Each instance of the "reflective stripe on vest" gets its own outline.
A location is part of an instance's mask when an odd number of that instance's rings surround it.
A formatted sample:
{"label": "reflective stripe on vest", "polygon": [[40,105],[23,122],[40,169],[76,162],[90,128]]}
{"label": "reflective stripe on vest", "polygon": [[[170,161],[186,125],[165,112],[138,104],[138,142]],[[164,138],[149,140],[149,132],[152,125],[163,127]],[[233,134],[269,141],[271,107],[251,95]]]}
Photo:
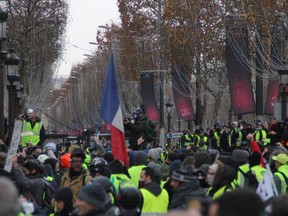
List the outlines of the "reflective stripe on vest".
{"label": "reflective stripe on vest", "polygon": [[[237,184],[238,184],[240,188],[244,188],[245,184],[245,178],[243,174],[242,175],[241,171],[238,170],[237,175]],[[246,164],[239,166],[239,170],[240,169],[245,173],[247,173],[250,169],[249,164]]]}
{"label": "reflective stripe on vest", "polygon": [[169,201],[169,197],[167,191],[164,189],[162,189],[161,193],[157,196],[156,196],[147,190],[143,188],[140,189],[140,190],[143,196],[143,201],[142,214],[140,215],[151,215],[159,213],[165,214],[167,212]]}
{"label": "reflective stripe on vest", "polygon": [[234,190],[233,186],[227,185],[225,185],[222,187],[214,193],[212,197],[209,195],[209,194],[212,189],[212,187],[209,188],[207,192],[207,195],[211,197],[213,201],[214,200],[218,198],[224,194],[226,192],[228,192]]}
{"label": "reflective stripe on vest", "polygon": [[42,127],[42,122],[36,122],[33,129],[32,128],[31,123],[25,120],[23,121],[22,132],[31,132],[34,134],[32,135],[25,135],[21,137],[21,143],[23,147],[26,147],[28,142],[32,142],[32,145],[35,146],[37,145],[40,140],[40,131]]}
{"label": "reflective stripe on vest", "polygon": [[258,165],[251,167],[251,169],[255,174],[258,182],[260,183],[264,176],[264,174],[266,170],[266,169],[260,166],[261,165]]}
{"label": "reflective stripe on vest", "polygon": [[185,144],[184,142],[185,147],[186,147],[192,144],[192,139],[191,141],[192,137],[191,136],[193,135],[185,134]]}

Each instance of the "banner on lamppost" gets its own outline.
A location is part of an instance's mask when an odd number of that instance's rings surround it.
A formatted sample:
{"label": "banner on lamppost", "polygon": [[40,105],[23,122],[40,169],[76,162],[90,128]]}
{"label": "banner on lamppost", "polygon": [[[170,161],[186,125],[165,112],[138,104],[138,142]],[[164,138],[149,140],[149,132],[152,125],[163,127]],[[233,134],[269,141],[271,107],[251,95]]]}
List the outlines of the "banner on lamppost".
{"label": "banner on lamppost", "polygon": [[189,86],[190,82],[188,78],[188,76],[185,69],[179,70],[176,69],[176,67],[172,67],[171,71],[172,81],[172,87],[174,100],[177,113],[179,118],[185,121],[191,121],[195,119],[192,103],[192,98],[191,98]]}
{"label": "banner on lamppost", "polygon": [[141,72],[140,76],[141,88],[141,93],[142,101],[144,106],[145,112],[149,119],[153,121],[159,121],[159,113],[155,96],[154,83],[154,76],[153,72]]}
{"label": "banner on lamppost", "polygon": [[267,93],[265,108],[264,113],[268,115],[275,115],[275,106],[276,104],[279,91],[279,84],[278,73],[277,69],[282,65],[281,58],[282,60],[281,53],[278,53],[283,49],[281,49],[283,42],[278,36],[274,34],[272,38],[271,50],[270,55],[270,65],[272,65],[269,72],[269,77]]}
{"label": "banner on lamppost", "polygon": [[[227,35],[226,46],[227,64],[228,78],[230,97],[234,114],[235,115],[239,115],[251,113],[255,112],[256,108],[251,80],[251,76],[252,76],[251,72],[248,67],[245,66],[245,62],[241,62],[241,56],[237,56],[237,50],[234,50],[233,43],[237,43],[239,47],[241,45],[243,50],[248,50],[248,44],[247,31],[242,29],[241,33],[237,33],[231,32],[227,30],[226,37]],[[245,53],[247,59],[248,54],[249,53]]]}

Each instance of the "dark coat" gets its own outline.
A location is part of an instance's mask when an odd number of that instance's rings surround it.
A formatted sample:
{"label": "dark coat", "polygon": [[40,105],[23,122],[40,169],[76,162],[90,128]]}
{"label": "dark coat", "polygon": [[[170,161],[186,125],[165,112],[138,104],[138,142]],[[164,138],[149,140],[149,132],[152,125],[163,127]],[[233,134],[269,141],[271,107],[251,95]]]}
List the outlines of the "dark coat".
{"label": "dark coat", "polygon": [[171,203],[170,204],[169,209],[185,209],[186,202],[190,200],[189,199],[193,198],[198,199],[202,202],[208,201],[209,199],[206,195],[204,190],[201,188],[199,183],[197,179],[196,179],[189,183],[183,182],[179,188],[175,191],[172,197]]}
{"label": "dark coat", "polygon": [[15,176],[17,180],[17,182],[20,186],[22,190],[22,195],[28,199],[35,202],[33,203],[42,208],[44,205],[43,199],[43,195],[45,188],[45,184],[43,180],[42,181],[43,175],[44,174],[37,174],[26,176],[22,171],[22,167],[19,165],[17,165],[13,167],[12,171]]}

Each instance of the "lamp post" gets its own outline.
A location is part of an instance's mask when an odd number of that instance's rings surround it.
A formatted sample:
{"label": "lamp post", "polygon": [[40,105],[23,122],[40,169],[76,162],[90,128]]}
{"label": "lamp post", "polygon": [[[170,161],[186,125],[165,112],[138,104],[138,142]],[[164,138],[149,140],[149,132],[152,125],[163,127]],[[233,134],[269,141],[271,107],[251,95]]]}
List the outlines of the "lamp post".
{"label": "lamp post", "polygon": [[9,83],[8,87],[9,97],[9,117],[8,115],[9,121],[9,140],[12,140],[10,139],[12,135],[13,125],[12,123],[15,118],[15,106],[16,106],[15,102],[17,94],[16,85],[15,87],[14,82],[19,81],[20,79],[18,71],[18,66],[20,62],[20,60],[19,58],[14,51],[15,50],[9,50],[9,52],[7,54],[5,62],[7,71],[7,76]]}
{"label": "lamp post", "polygon": [[288,69],[284,70],[278,70],[279,78],[279,94],[281,98],[282,116],[282,120],[286,119],[287,115],[287,95],[288,73]]}
{"label": "lamp post", "polygon": [[1,52],[0,59],[0,139],[4,140],[4,135],[5,137],[4,130],[4,76],[5,72],[4,68],[5,52],[2,51],[3,47],[3,41],[7,40],[6,39],[6,22],[8,18],[8,13],[3,11],[1,7],[0,8],[0,54]]}
{"label": "lamp post", "polygon": [[[170,126],[171,120],[171,114],[173,105],[170,101],[170,100],[166,103],[167,119],[167,125],[168,129],[167,133],[169,133],[171,128],[171,124]],[[170,145],[170,139],[168,137],[167,143],[169,147]]]}

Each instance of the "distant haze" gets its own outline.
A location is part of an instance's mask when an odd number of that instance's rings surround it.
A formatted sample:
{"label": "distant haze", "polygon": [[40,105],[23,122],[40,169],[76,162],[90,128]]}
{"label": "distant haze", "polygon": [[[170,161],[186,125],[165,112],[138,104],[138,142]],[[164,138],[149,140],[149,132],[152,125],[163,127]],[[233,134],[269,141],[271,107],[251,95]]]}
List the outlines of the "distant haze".
{"label": "distant haze", "polygon": [[63,77],[68,77],[70,73],[72,66],[82,62],[82,60],[86,58],[83,54],[91,54],[91,52],[97,48],[97,46],[89,44],[89,42],[96,42],[96,35],[99,25],[103,25],[107,24],[109,25],[113,22],[119,23],[119,14],[117,4],[117,0],[70,0],[69,15],[69,20],[67,25],[66,34],[65,49],[63,57],[63,61],[60,62],[60,66],[56,75],[58,78]]}

